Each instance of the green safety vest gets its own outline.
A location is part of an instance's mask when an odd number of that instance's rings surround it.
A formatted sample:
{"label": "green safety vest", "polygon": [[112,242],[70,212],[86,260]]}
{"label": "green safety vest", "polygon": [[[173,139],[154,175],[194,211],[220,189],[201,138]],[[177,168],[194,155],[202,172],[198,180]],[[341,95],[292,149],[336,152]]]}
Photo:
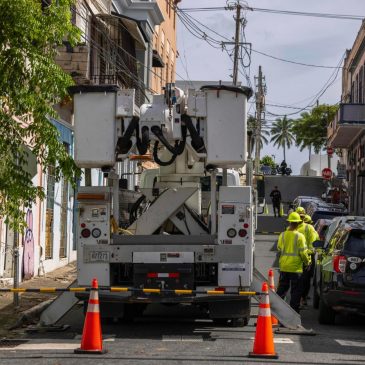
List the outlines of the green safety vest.
{"label": "green safety vest", "polygon": [[310,262],[310,258],[308,249],[306,245],[306,241],[304,235],[297,231],[288,231],[288,230],[280,234],[277,247],[280,255],[279,262],[279,267],[281,272],[303,273],[303,264],[307,266]]}
{"label": "green safety vest", "polygon": [[309,224],[302,222],[298,227],[297,231],[301,233],[305,236],[306,244],[308,248],[311,252],[314,252],[313,243],[317,238],[317,235],[315,230],[314,227]]}

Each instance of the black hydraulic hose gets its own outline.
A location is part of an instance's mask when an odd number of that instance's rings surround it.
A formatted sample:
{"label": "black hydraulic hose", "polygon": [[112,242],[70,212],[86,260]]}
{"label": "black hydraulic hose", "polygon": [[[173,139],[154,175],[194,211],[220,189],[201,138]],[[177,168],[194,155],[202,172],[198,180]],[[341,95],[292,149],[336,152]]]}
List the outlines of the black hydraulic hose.
{"label": "black hydraulic hose", "polygon": [[206,150],[203,139],[200,137],[192,122],[191,117],[186,114],[182,114],[181,117],[182,122],[184,122],[189,131],[191,137],[192,143],[192,147],[199,153],[206,153]]}
{"label": "black hydraulic hose", "polygon": [[176,153],[175,148],[174,146],[170,145],[168,141],[163,134],[163,133],[160,127],[155,125],[151,127],[151,131],[161,142],[172,154],[174,154]]}
{"label": "black hydraulic hose", "polygon": [[175,160],[177,156],[177,154],[172,154],[171,159],[167,161],[163,161],[159,159],[158,154],[158,149],[159,141],[156,141],[154,145],[153,154],[154,161],[159,165],[162,166],[168,166],[172,164]]}
{"label": "black hydraulic hose", "polygon": [[[149,136],[149,128],[145,126],[145,127],[142,128],[142,135],[140,140],[138,133],[137,136],[137,148],[140,155],[143,155],[147,153],[150,141]],[[138,132],[138,128],[137,126],[137,130]]]}
{"label": "black hydraulic hose", "polygon": [[131,149],[132,145],[132,143],[131,138],[135,130],[138,129],[138,125],[139,119],[138,117],[132,117],[132,118],[123,136],[118,138],[117,145],[117,152],[121,154],[126,154]]}
{"label": "black hydraulic hose", "polygon": [[130,224],[134,224],[133,223],[137,218],[136,214],[138,209],[141,204],[145,199],[146,197],[145,195],[141,195],[137,200],[138,201],[134,202],[130,210],[130,216],[129,220]]}
{"label": "black hydraulic hose", "polygon": [[176,141],[174,147],[169,144],[169,143],[163,134],[162,129],[158,126],[152,126],[151,130],[159,140],[172,154],[181,155],[185,149],[187,133],[187,129],[185,125],[181,127],[182,131],[182,141],[178,142]]}

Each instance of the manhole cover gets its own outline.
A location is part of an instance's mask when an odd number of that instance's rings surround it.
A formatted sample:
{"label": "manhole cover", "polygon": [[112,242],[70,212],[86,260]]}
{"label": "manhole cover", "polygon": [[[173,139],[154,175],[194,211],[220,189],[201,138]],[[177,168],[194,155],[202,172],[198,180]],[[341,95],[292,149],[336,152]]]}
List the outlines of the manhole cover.
{"label": "manhole cover", "polygon": [[28,342],[28,340],[24,340],[6,339],[1,339],[0,342],[0,348],[12,348],[16,347],[20,345]]}

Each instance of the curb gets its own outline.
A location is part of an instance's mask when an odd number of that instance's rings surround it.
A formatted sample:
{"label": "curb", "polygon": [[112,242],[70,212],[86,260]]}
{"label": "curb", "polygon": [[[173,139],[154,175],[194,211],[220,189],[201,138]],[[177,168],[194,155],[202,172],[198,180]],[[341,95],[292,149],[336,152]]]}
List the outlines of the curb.
{"label": "curb", "polygon": [[15,324],[11,327],[8,329],[12,330],[16,329],[23,326],[23,325],[31,323],[34,319],[38,316],[52,303],[54,299],[50,299],[48,300],[40,303],[32,307],[21,313],[21,315]]}

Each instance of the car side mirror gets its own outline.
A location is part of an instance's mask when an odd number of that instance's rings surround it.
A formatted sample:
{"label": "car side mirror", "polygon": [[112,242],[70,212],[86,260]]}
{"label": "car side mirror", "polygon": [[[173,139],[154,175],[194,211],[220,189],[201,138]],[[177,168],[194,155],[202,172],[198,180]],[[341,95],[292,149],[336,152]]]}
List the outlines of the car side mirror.
{"label": "car side mirror", "polygon": [[324,246],[324,241],[318,240],[317,240],[313,242],[313,247],[316,248],[323,248]]}

